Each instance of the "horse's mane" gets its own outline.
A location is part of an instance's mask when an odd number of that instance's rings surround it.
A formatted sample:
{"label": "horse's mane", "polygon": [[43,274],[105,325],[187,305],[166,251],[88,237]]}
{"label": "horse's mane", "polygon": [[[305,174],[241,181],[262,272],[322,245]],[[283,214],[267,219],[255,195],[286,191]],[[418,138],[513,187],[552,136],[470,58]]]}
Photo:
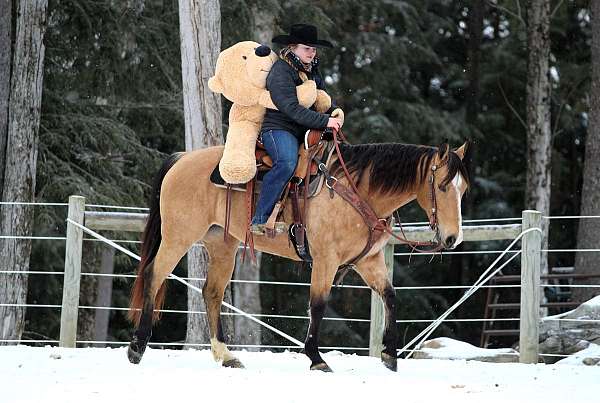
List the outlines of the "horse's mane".
{"label": "horse's mane", "polygon": [[[358,186],[365,172],[369,171],[369,192],[376,191],[383,193],[400,193],[412,189],[426,180],[429,173],[428,168],[438,151],[438,147],[393,143],[380,143],[378,144],[360,144],[354,145],[340,144],[340,151],[350,174],[355,178]],[[448,174],[440,183],[440,187],[445,187],[459,172],[469,184],[468,169],[455,152],[449,152]],[[332,165],[332,172],[336,175],[344,174],[338,160]]]}

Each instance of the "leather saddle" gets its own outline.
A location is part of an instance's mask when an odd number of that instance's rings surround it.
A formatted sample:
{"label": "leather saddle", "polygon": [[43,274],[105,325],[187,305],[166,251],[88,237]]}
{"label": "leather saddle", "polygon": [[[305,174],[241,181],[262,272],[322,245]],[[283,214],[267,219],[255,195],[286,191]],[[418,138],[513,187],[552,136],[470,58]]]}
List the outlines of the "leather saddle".
{"label": "leather saddle", "polygon": [[[297,180],[296,178],[306,178],[307,169],[310,169],[310,177],[308,193],[308,198],[313,197],[319,193],[323,185],[324,177],[322,173],[318,168],[318,161],[324,163],[328,166],[332,155],[335,150],[334,144],[330,141],[332,135],[327,131],[315,130],[306,131],[304,143],[299,147],[298,158],[298,163],[295,172],[290,181]],[[263,145],[257,141],[255,153],[257,170],[256,180],[254,186],[254,192],[259,194],[262,186],[262,179],[267,172],[272,168],[273,162]],[[215,186],[227,189],[228,185],[221,176],[217,165],[211,174],[210,179]],[[247,184],[230,184],[231,190],[246,192],[247,188]],[[299,187],[302,195],[304,191],[304,183],[301,182]],[[310,166],[308,160],[310,158]]]}

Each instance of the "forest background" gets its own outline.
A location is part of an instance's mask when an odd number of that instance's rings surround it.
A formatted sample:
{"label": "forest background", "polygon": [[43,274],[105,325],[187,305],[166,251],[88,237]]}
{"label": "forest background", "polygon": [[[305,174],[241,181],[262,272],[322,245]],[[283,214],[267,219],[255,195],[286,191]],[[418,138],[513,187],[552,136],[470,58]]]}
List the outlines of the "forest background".
{"label": "forest background", "polygon": [[[463,201],[463,219],[517,217],[529,206],[526,174],[528,159],[527,133],[528,24],[525,1],[377,0],[296,0],[220,0],[221,50],[241,40],[255,40],[272,46],[269,39],[299,21],[318,25],[320,37],[331,39],[336,47],[318,53],[329,92],[346,113],[345,132],[351,142],[396,142],[437,145],[446,140],[458,147],[466,138],[472,141],[471,177],[473,185]],[[185,127],[180,46],[179,5],[177,0],[50,0],[47,5],[43,78],[35,190],[36,202],[66,202],[70,195],[85,195],[87,203],[146,207],[154,174],[168,154],[185,149]],[[590,132],[592,19],[588,0],[546,1],[550,11],[548,77],[550,89],[551,170],[550,207],[545,215],[579,215],[586,147]],[[495,255],[452,255],[430,261],[429,257],[396,256],[394,286],[445,285],[471,285]],[[398,294],[399,319],[433,319],[463,294],[458,289],[405,291]],[[306,316],[308,287],[266,285],[256,289],[261,312]],[[128,341],[132,331],[123,311],[110,311],[102,331],[94,326],[99,310],[80,309],[79,340]],[[32,307],[26,311],[23,339],[58,340],[61,309]],[[335,289],[326,317],[369,318],[369,292],[359,289]],[[326,321],[322,333],[322,345],[367,346],[369,323]],[[85,241],[83,271],[96,272],[107,258],[114,265],[114,273],[134,274],[136,263],[122,254],[113,255],[97,242]],[[64,241],[33,240],[29,267],[33,270],[63,271]],[[27,276],[27,304],[61,304],[62,276]],[[284,259],[263,255],[259,273],[262,280],[308,282],[310,274]],[[35,236],[65,236],[65,206],[33,207]],[[153,341],[173,342],[186,340],[186,314],[166,314],[154,332]],[[578,220],[561,220],[550,225],[548,247],[572,248],[578,244]],[[435,333],[478,344],[482,323],[449,322]],[[307,319],[265,318],[268,322],[301,340],[307,332]],[[110,306],[126,307],[131,279],[114,279],[110,291]],[[486,292],[478,292],[455,316],[462,318],[482,317]],[[83,278],[81,305],[94,305],[103,286],[96,278]],[[187,292],[182,286],[171,285],[165,308],[185,310]],[[549,253],[548,267],[575,265],[574,253]],[[399,323],[401,342],[410,339],[425,323]],[[276,334],[251,328],[261,344],[284,344]],[[405,222],[424,220],[423,213],[413,206],[400,210]],[[464,250],[499,249],[503,243],[491,242],[464,246]],[[231,344],[241,341],[240,329],[251,329],[246,323],[229,332]],[[18,6],[16,1],[4,0],[4,5],[11,3],[13,32]],[[229,103],[223,99],[223,134],[226,130]],[[108,234],[119,239],[136,240],[140,235]],[[497,338],[495,345],[510,345],[515,339]],[[182,261],[174,273],[185,277],[186,265]],[[348,275],[346,284],[362,284],[357,276]],[[500,296],[504,301],[519,297],[509,291]],[[516,263],[504,273],[519,273]],[[600,140],[596,134],[593,148],[598,151]],[[557,300],[549,289],[547,300]],[[137,243],[127,245],[137,253]]]}

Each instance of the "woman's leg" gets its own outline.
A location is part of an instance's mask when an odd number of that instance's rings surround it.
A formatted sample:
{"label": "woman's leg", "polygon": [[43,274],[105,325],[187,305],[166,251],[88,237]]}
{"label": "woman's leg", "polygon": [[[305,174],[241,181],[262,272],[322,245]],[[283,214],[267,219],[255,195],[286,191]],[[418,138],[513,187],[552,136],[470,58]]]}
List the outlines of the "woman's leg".
{"label": "woman's leg", "polygon": [[252,224],[265,224],[285,187],[295,170],[298,159],[298,140],[294,135],[286,131],[280,130],[270,130],[262,133],[262,142],[269,155],[273,161],[273,165],[270,171],[264,176],[261,190]]}

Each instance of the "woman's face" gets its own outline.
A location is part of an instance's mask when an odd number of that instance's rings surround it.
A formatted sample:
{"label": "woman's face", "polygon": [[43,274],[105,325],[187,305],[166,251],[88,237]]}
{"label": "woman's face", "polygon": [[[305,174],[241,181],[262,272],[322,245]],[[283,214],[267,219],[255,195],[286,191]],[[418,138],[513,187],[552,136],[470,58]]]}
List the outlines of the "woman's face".
{"label": "woman's face", "polygon": [[293,53],[297,55],[303,63],[311,63],[315,57],[317,53],[317,48],[301,44],[298,44],[291,47]]}

